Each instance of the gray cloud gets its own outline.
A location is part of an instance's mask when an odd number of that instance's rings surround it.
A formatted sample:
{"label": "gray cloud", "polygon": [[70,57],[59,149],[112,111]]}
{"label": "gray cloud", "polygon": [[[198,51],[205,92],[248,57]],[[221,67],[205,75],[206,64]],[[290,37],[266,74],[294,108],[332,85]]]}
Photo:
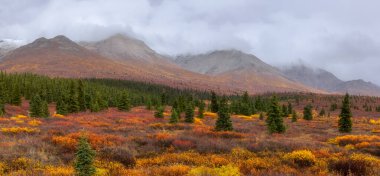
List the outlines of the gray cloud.
{"label": "gray cloud", "polygon": [[42,36],[51,37],[59,34],[63,34],[75,40],[99,40],[115,33],[124,33],[143,40],[160,53],[173,55],[187,53],[201,53],[216,49],[236,48],[256,55],[263,60],[271,64],[280,65],[298,62],[299,59],[312,66],[326,68],[345,80],[363,78],[380,84],[380,77],[374,76],[380,74],[380,23],[377,18],[380,14],[380,1],[374,0],[361,1],[353,0],[321,0],[317,1],[307,0],[291,0],[287,1],[269,0],[142,0],[20,0],[3,0],[0,9],[0,38],[22,39],[30,41]]}

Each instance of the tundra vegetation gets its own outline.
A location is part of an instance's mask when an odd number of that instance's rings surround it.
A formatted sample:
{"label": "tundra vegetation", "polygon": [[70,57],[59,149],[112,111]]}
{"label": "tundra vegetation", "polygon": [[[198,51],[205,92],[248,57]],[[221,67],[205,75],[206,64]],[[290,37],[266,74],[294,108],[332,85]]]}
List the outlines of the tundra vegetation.
{"label": "tundra vegetation", "polygon": [[307,93],[296,93],[266,94],[251,96],[244,92],[239,95],[224,96],[220,93],[189,90],[181,90],[159,85],[129,81],[102,79],[74,79],[52,78],[28,74],[12,74],[0,73],[0,175],[38,175],[55,176],[88,175],[119,175],[142,176],[148,175],[177,176],[195,176],[214,175],[218,176],[255,175],[380,175],[380,120],[377,110],[380,105],[380,98],[361,96],[322,95]]}

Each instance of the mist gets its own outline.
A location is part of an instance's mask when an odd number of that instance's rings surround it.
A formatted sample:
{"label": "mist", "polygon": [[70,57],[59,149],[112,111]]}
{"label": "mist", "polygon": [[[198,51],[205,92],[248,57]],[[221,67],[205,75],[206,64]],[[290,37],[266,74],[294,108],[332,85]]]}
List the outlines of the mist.
{"label": "mist", "polygon": [[344,80],[357,79],[361,78],[365,80],[380,84],[380,77],[376,76],[380,74],[380,22],[377,18],[380,14],[380,1],[372,0],[363,1],[347,0],[338,0],[334,1],[324,0],[315,1],[309,0],[291,0],[287,1],[269,0],[165,0],[64,0],[3,0],[0,9],[0,39],[8,39],[23,40],[30,42],[40,37],[53,37],[57,35],[64,35],[76,41],[93,41],[105,38],[116,33],[120,33],[143,40],[152,48],[158,52],[166,55],[195,54],[224,49],[237,49],[255,55],[267,63],[277,66],[296,64],[301,62],[313,67],[320,67],[332,72]]}

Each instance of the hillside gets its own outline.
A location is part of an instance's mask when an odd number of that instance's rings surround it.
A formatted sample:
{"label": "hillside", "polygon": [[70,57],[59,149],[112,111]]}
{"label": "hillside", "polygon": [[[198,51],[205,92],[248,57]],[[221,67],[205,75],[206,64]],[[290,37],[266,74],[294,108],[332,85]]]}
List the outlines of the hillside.
{"label": "hillside", "polygon": [[[91,51],[77,44],[64,36],[58,36],[51,39],[40,38],[31,43],[14,50],[3,58],[0,63],[0,69],[9,72],[29,72],[56,77],[91,78],[106,78],[132,80],[162,84],[180,88],[206,90],[213,89],[222,92],[231,92],[242,91],[235,87],[224,85],[222,81],[213,80],[208,76],[188,71],[166,61],[161,57],[152,56],[151,59],[154,63],[143,60],[136,57],[130,59],[121,53],[111,47],[109,53],[115,53],[112,58],[108,58],[104,52],[100,53],[95,53],[102,50]],[[130,46],[122,44],[118,48],[127,48]],[[98,46],[105,46],[103,45],[95,45]],[[156,64],[157,61],[161,64]]]}
{"label": "hillside", "polygon": [[332,73],[322,69],[315,69],[308,67],[304,65],[295,65],[283,68],[283,72],[288,78],[314,88],[325,90],[334,93],[345,93],[347,92],[351,94],[360,95],[365,95],[380,96],[380,87],[370,82],[366,82],[362,80],[344,81],[338,78]]}
{"label": "hillside", "polygon": [[247,54],[237,50],[222,50],[211,52],[206,54],[194,55],[178,56],[175,62],[184,68],[193,71],[204,74],[211,75],[228,83],[248,90],[252,90],[255,92],[260,92],[274,91],[278,92],[291,91],[321,92],[323,92],[316,89],[311,88],[290,80],[285,77],[278,69],[265,63],[255,56],[250,54]]}

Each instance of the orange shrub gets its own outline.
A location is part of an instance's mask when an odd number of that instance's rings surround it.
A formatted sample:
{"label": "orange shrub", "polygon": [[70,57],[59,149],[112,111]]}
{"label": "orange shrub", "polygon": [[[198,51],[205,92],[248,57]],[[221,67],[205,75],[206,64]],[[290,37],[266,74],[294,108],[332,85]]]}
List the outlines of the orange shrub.
{"label": "orange shrub", "polygon": [[185,176],[189,172],[190,168],[189,166],[179,164],[175,164],[177,165],[165,166],[155,167],[151,169],[149,175],[160,176]]}
{"label": "orange shrub", "polygon": [[44,174],[51,176],[70,176],[74,175],[74,169],[73,167],[63,166],[46,166],[44,170]]}
{"label": "orange shrub", "polygon": [[127,140],[123,137],[109,134],[101,134],[101,135],[93,133],[86,133],[84,134],[80,132],[74,132],[76,133],[71,133],[65,136],[53,136],[52,139],[53,143],[57,144],[63,147],[71,150],[75,150],[77,143],[77,142],[82,135],[86,135],[89,141],[89,142],[95,149],[99,149],[105,147],[109,147],[121,145]]}

